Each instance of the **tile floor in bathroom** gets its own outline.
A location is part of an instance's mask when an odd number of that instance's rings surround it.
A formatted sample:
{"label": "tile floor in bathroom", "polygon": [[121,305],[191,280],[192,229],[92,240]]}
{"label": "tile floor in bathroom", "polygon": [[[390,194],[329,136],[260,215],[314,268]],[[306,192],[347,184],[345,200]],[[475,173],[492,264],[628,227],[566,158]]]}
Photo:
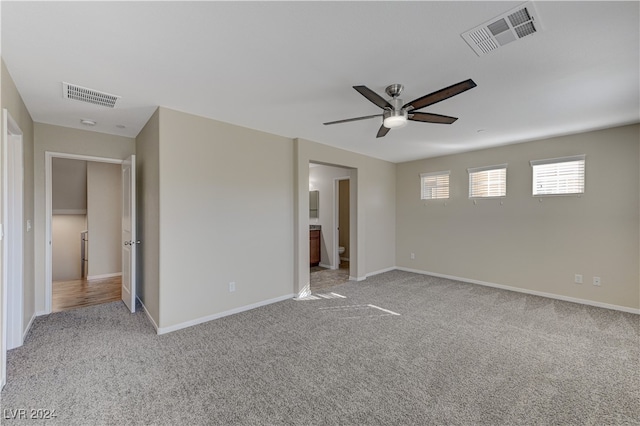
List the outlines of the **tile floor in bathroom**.
{"label": "tile floor in bathroom", "polygon": [[349,261],[342,261],[340,265],[339,269],[333,270],[319,266],[311,267],[310,269],[311,275],[310,282],[310,286],[312,293],[323,291],[337,285],[345,283],[349,281]]}

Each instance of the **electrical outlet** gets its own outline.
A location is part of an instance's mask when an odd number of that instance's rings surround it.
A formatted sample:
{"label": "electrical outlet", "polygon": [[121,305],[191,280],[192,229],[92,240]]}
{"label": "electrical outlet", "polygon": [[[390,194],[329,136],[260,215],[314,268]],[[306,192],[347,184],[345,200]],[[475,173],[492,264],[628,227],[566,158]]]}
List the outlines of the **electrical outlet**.
{"label": "electrical outlet", "polygon": [[601,284],[601,278],[599,277],[593,277],[593,285],[596,286],[600,286]]}
{"label": "electrical outlet", "polygon": [[236,290],[236,283],[234,282],[230,282],[229,285],[229,292],[235,292]]}
{"label": "electrical outlet", "polygon": [[580,284],[584,283],[583,282],[583,276],[579,274],[575,274],[574,282]]}
{"label": "electrical outlet", "polygon": [[415,260],[415,253],[411,253],[410,255],[410,259],[413,260]]}

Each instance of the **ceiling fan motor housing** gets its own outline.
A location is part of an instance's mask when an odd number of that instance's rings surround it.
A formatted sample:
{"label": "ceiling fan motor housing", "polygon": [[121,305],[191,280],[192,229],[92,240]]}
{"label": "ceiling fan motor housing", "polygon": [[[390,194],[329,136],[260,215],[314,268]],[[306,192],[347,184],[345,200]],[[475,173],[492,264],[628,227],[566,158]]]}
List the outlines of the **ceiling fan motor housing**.
{"label": "ceiling fan motor housing", "polygon": [[383,125],[389,129],[403,127],[407,124],[408,114],[406,109],[402,108],[403,103],[401,99],[397,98],[394,98],[388,101],[393,106],[393,110],[385,109],[383,113]]}
{"label": "ceiling fan motor housing", "polygon": [[402,84],[393,84],[388,86],[387,86],[385,90],[386,93],[393,98],[395,98],[400,95],[401,92],[403,91],[404,87]]}

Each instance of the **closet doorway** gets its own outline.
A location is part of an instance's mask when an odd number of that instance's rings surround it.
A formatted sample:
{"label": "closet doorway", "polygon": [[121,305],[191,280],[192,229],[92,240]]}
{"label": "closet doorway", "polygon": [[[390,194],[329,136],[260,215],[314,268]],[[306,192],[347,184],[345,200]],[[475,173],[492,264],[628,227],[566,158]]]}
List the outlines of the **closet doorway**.
{"label": "closet doorway", "polygon": [[122,271],[120,237],[121,232],[122,198],[121,165],[117,164],[66,158],[52,158],[51,165],[51,311],[56,312],[121,300]]}

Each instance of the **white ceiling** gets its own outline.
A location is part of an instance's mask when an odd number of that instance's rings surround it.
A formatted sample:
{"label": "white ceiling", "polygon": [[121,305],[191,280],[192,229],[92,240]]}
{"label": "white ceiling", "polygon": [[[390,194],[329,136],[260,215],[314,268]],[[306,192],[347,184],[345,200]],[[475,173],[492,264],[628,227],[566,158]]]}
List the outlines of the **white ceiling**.
{"label": "white ceiling", "polygon": [[[640,121],[640,2],[536,2],[537,18],[544,30],[514,42],[479,58],[461,37],[463,33],[523,3],[521,2],[52,2],[2,2],[2,56],[34,121],[84,129],[79,119],[97,120],[95,131],[135,137],[158,105],[292,138],[299,137],[395,162],[461,152]],[[363,84],[384,96],[384,87],[395,82],[405,85],[404,102],[472,77],[478,87],[420,111],[460,117],[453,125],[410,122],[406,128],[392,130],[385,138],[375,139],[380,122],[379,118],[324,127],[323,122],[380,113],[379,109],[351,87]],[[63,81],[122,96],[114,110],[62,98]]]}

